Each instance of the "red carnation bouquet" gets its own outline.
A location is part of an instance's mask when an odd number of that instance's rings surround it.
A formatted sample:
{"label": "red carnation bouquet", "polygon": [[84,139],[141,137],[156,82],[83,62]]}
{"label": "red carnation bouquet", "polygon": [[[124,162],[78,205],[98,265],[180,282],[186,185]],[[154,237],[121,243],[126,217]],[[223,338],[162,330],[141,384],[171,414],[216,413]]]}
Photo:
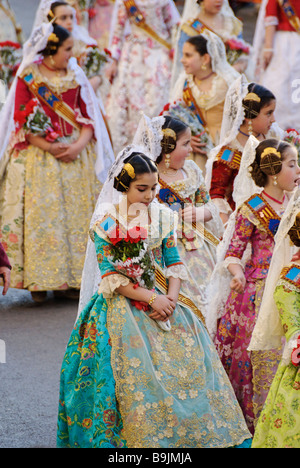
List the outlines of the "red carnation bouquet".
{"label": "red carnation bouquet", "polygon": [[226,41],[225,45],[226,49],[226,55],[228,63],[232,65],[239,59],[241,55],[249,55],[250,51],[249,47],[243,40],[234,38],[230,38],[230,39]]}
{"label": "red carnation bouquet", "polygon": [[[146,229],[140,226],[136,226],[126,231],[124,231],[118,225],[109,235],[109,239],[112,244],[110,251],[111,255],[107,258],[114,266],[117,271],[122,274],[131,279],[134,284],[134,288],[140,286],[149,290],[154,289],[155,279],[155,272],[152,259],[152,255],[149,249],[147,238],[148,234]],[[140,310],[149,310],[150,306],[146,303],[132,300],[132,304],[136,306]]]}
{"label": "red carnation bouquet", "polygon": [[43,137],[50,142],[54,142],[58,140],[62,135],[62,133],[59,125],[57,124],[52,125],[51,119],[47,116],[43,109],[36,98],[32,98],[26,105],[21,105],[19,110],[15,112],[15,121],[16,133],[22,129],[27,133],[31,133],[36,134]]}

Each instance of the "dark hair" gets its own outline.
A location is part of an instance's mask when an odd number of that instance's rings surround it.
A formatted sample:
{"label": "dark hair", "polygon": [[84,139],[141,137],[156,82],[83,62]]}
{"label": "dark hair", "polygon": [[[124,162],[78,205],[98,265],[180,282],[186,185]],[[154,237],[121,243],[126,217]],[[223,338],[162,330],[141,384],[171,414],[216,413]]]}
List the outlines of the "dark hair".
{"label": "dark hair", "polygon": [[[54,55],[56,54],[60,46],[70,37],[71,37],[71,33],[66,29],[56,24],[53,24],[53,32],[49,37],[49,39],[46,46],[43,50],[38,53],[42,54],[45,57],[49,56]],[[58,42],[57,40],[55,41],[51,39],[52,34],[53,34],[58,38]]]}
{"label": "dark hair", "polygon": [[70,4],[64,1],[55,1],[57,2],[53,2],[50,7],[49,13],[47,14],[47,18],[49,22],[53,20],[55,17],[55,9],[60,6],[65,6],[70,7]]}
{"label": "dark hair", "polygon": [[288,234],[291,240],[291,241],[295,246],[300,247],[300,213],[297,214],[294,224],[290,230],[289,230]]}
{"label": "dark hair", "polygon": [[208,53],[207,46],[207,40],[204,36],[200,35],[196,36],[194,36],[189,38],[186,42],[194,46],[197,52],[202,56]]}
{"label": "dark hair", "polygon": [[[248,93],[242,102],[245,112],[245,117],[249,119],[253,119],[257,117],[262,108],[270,104],[271,101],[276,99],[273,93],[269,90],[262,86],[255,83],[251,83],[248,87]],[[255,100],[250,99],[246,99],[250,93],[254,93],[259,99],[259,102]]]}
{"label": "dark hair", "polygon": [[[263,187],[266,185],[268,179],[268,175],[276,175],[281,171],[282,167],[282,161],[285,157],[285,153],[288,148],[293,148],[293,145],[285,141],[274,139],[268,139],[263,141],[257,146],[255,159],[250,168],[251,175],[254,181],[258,186]],[[261,162],[261,156],[265,149],[270,147],[273,148],[281,154],[281,158],[271,153],[269,157],[269,162],[268,167],[262,169]]]}
{"label": "dark hair", "polygon": [[134,177],[131,177],[129,173],[123,168],[121,172],[114,179],[114,188],[120,192],[124,192],[128,191],[131,182],[135,180],[137,175],[141,175],[147,173],[157,173],[158,171],[156,166],[154,162],[150,158],[145,155],[141,153],[133,152],[129,157],[124,160],[124,165],[128,163],[133,167],[134,171]]}
{"label": "dark hair", "polygon": [[176,119],[170,116],[165,116],[165,121],[162,127],[162,130],[166,129],[170,129],[174,131],[176,135],[176,139],[175,139],[168,137],[168,141],[166,141],[165,135],[163,138],[161,144],[162,148],[162,152],[161,153],[156,160],[156,163],[159,164],[162,160],[163,155],[167,153],[166,148],[170,143],[170,139],[173,144],[175,150],[176,144],[176,142],[181,135],[182,134],[190,127],[187,127],[189,126],[179,119]]}

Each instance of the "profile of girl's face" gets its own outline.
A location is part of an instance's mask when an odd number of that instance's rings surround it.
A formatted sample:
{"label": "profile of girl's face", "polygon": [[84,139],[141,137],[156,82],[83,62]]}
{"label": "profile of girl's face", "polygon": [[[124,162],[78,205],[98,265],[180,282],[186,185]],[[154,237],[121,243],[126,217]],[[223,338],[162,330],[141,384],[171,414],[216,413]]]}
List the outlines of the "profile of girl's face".
{"label": "profile of girl's face", "polygon": [[202,5],[206,11],[207,11],[211,14],[216,14],[220,12],[222,8],[224,1],[225,0],[202,0],[202,2],[200,2],[200,5]]}
{"label": "profile of girl's face", "polygon": [[283,190],[290,192],[294,190],[298,185],[300,181],[300,169],[298,163],[298,154],[296,148],[292,147],[288,147],[284,152],[281,171],[277,175],[277,185]]}
{"label": "profile of girl's face", "polygon": [[261,108],[260,112],[259,112],[258,116],[252,119],[252,127],[253,131],[257,134],[267,135],[272,125],[275,121],[275,117],[274,114],[276,106],[276,100],[272,99],[268,104]]}
{"label": "profile of girl's face", "polygon": [[200,55],[195,46],[186,41],[183,46],[182,57],[181,61],[187,74],[196,75],[202,70],[202,66],[205,65],[207,66],[210,62],[210,58],[209,54]]}
{"label": "profile of girl's face", "polygon": [[59,69],[65,69],[68,67],[68,63],[71,57],[72,57],[73,51],[74,41],[72,37],[71,36],[65,40],[58,49],[56,53],[56,54],[53,55],[53,59],[56,67]]}
{"label": "profile of girl's face", "polygon": [[182,168],[186,159],[192,151],[191,142],[191,129],[186,127],[186,130],[180,134],[180,135],[177,139],[176,143],[176,147],[170,154],[170,167],[173,169],[178,169]]}

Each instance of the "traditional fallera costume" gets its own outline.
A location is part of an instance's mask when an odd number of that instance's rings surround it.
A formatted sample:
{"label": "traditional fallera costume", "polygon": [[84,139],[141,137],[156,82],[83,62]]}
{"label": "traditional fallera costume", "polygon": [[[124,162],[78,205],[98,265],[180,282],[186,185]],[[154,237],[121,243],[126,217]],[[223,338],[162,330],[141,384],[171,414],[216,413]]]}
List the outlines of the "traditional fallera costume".
{"label": "traditional fallera costume", "polygon": [[[237,209],[232,213],[217,255],[218,261],[207,292],[209,299],[206,322],[211,334],[214,338],[215,344],[222,362],[228,374],[245,417],[250,431],[254,433],[254,424],[260,413],[281,357],[281,347],[272,349],[265,353],[261,352],[248,353],[247,349],[259,310],[264,289],[267,274],[271,260],[274,247],[274,237],[277,231],[283,211],[276,212],[261,195],[262,188],[256,186],[247,171],[254,159],[256,146],[259,142],[251,135],[243,152],[241,167],[236,182],[236,191]],[[227,271],[227,266],[232,263],[243,266],[246,282],[243,293],[238,293],[230,289],[231,274]],[[218,294],[213,293],[220,288]]]}
{"label": "traditional fallera costume", "polygon": [[[300,74],[300,6],[298,0],[263,0],[261,6],[257,22],[253,43],[255,54],[254,60],[256,68],[256,80],[274,93],[277,99],[277,104],[275,113],[276,119],[281,128],[285,130],[289,128],[293,128],[299,131],[300,127],[299,111],[299,90],[298,81]],[[262,56],[265,31],[265,26],[276,26],[276,30],[272,48],[273,52],[272,58],[265,71],[263,68],[263,63]],[[276,80],[273,79],[276,74]]]}
{"label": "traditional fallera costume", "polygon": [[[244,75],[240,75],[231,85],[226,96],[222,125],[221,130],[220,144],[211,151],[206,166],[206,170],[205,181],[209,191],[211,199],[217,206],[220,212],[230,215],[235,209],[236,205],[236,201],[233,197],[235,180],[238,173],[244,148],[238,140],[239,129],[245,119],[245,114],[242,102],[248,93],[248,87],[249,83]],[[284,133],[280,128],[274,122],[265,138],[282,138]]]}
{"label": "traditional fallera costume", "polygon": [[[91,216],[103,181],[114,158],[109,136],[94,93],[85,75],[74,59],[70,60],[66,76],[50,79],[41,74],[37,61],[39,57],[38,53],[45,48],[48,39],[53,29],[52,23],[43,25],[35,31],[24,46],[24,59],[19,69],[18,76],[12,86],[7,101],[0,114],[2,150],[0,156],[0,204],[1,240],[6,245],[12,266],[11,287],[42,291],[73,288],[79,289],[85,253],[86,237]],[[71,143],[77,140],[82,126],[92,126],[95,136],[82,151],[79,158],[70,163],[63,163],[47,152],[28,143],[25,132],[37,131],[24,128],[26,122],[30,126],[29,118],[35,122],[39,120],[48,123],[38,132],[46,138],[67,143]]]}
{"label": "traditional fallera costume", "polygon": [[299,261],[292,261],[292,256],[298,248],[292,245],[290,238],[288,234],[300,212],[300,191],[296,190],[291,199],[282,220],[275,238],[275,247],[267,279],[259,317],[253,332],[249,347],[250,350],[267,350],[279,346],[284,338],[286,342],[282,358],[272,384],[264,407],[256,426],[253,444],[253,448],[300,448],[299,426],[300,422],[299,407],[299,385],[300,320],[299,316],[300,304],[300,268]]}
{"label": "traditional fallera costume", "polygon": [[[132,145],[121,152],[111,170],[107,181],[104,186],[91,222],[91,239],[88,245],[81,292],[79,314],[67,348],[62,367],[58,424],[58,446],[116,448],[227,447],[248,442],[249,433],[225,373],[203,323],[192,310],[195,306],[192,296],[187,297],[181,292],[173,315],[169,320],[169,327],[160,327],[163,323],[150,319],[147,314],[148,308],[117,293],[116,287],[138,281],[130,272],[129,263],[132,258],[127,258],[126,262],[113,261],[114,252],[111,234],[118,225],[119,232],[129,232],[127,222],[117,213],[122,194],[113,189],[113,180],[124,168],[124,160],[134,152],[144,152],[144,148]],[[180,259],[176,245],[174,217],[172,211],[154,200],[149,208],[151,224],[145,228],[139,264],[143,272],[151,273],[151,283],[157,294],[166,292],[169,277],[187,279],[186,270]],[[149,253],[151,260],[146,270],[144,260]],[[132,221],[130,227],[136,229]]]}
{"label": "traditional fallera costume", "polygon": [[213,29],[200,19],[201,13],[203,6],[199,5],[196,0],[185,0],[183,12],[181,18],[180,25],[176,37],[176,42],[174,56],[174,62],[172,72],[172,89],[182,71],[182,65],[180,61],[182,57],[182,51],[184,43],[191,37],[201,35],[207,31],[210,31],[219,36],[224,43],[226,50],[226,56],[229,63],[233,65],[240,60],[248,60],[251,49],[251,46],[242,39],[242,32],[243,26],[240,20],[234,14],[228,3],[228,0],[224,0],[221,12],[223,23],[223,28]]}
{"label": "traditional fallera costume", "polygon": [[151,117],[158,115],[169,99],[169,90],[171,74],[171,66],[172,62],[170,54],[172,29],[179,21],[180,16],[172,0],[124,0],[116,0],[112,23],[112,31],[110,45],[111,56],[118,61],[118,70],[117,75],[114,79],[106,104],[108,119],[116,154],[127,144],[132,142],[140,117],[141,110]]}
{"label": "traditional fallera costume", "polygon": [[[189,277],[188,281],[183,283],[182,288],[186,295],[192,294],[200,310],[206,303],[206,288],[215,265],[216,257],[216,249],[223,234],[223,225],[220,219],[218,210],[209,198],[201,171],[193,160],[185,160],[183,168],[184,178],[168,184],[159,176],[159,187],[157,198],[159,202],[171,207],[171,209],[177,211],[192,204],[196,207],[205,206],[211,213],[212,219],[205,223],[199,222],[191,224],[184,222],[179,223],[177,233],[177,246],[181,260],[186,267]],[[134,143],[144,147],[155,162],[162,150],[161,143],[163,135],[162,127],[165,121],[163,116],[150,119],[144,115],[141,120],[134,138]]]}

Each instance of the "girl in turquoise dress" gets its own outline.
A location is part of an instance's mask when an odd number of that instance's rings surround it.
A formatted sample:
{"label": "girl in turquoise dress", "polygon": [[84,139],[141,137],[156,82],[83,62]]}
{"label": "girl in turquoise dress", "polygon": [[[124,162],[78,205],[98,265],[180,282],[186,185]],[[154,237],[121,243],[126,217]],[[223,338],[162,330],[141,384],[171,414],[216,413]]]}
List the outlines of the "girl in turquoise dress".
{"label": "girl in turquoise dress", "polygon": [[[113,166],[99,198],[91,224],[91,241],[88,246],[82,284],[80,312],[68,344],[62,366],[61,377],[57,441],[59,447],[104,448],[175,448],[248,446],[250,435],[233,391],[210,338],[192,300],[181,293],[180,284],[188,276],[177,252],[175,233],[176,227],[172,211],[154,200],[158,181],[156,165],[133,144],[122,151]],[[94,270],[97,258],[100,275],[98,288],[98,272]]]}

